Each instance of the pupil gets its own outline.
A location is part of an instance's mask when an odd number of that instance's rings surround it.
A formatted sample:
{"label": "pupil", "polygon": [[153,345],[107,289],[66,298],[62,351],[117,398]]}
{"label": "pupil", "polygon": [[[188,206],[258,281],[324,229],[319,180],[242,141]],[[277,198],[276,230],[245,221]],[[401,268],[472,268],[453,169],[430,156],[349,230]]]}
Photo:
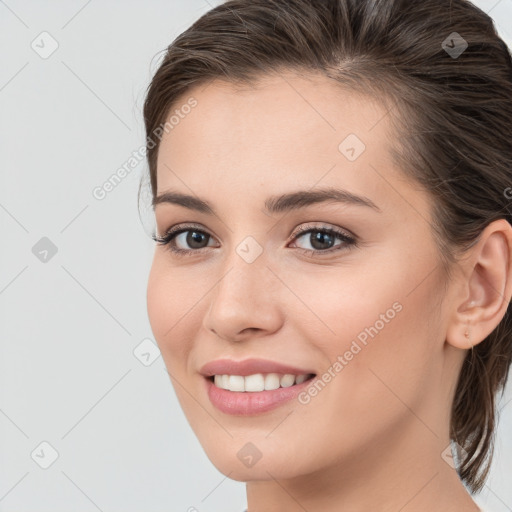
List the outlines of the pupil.
{"label": "pupil", "polygon": [[[311,244],[314,248],[319,249],[326,249],[330,248],[329,242],[332,242],[332,235],[331,235],[327,233],[320,232],[316,232],[316,235],[312,233],[311,236]],[[329,247],[326,247],[321,245],[322,243],[325,244],[329,245]],[[320,246],[317,245],[317,242],[319,242]],[[328,240],[328,242],[326,242],[326,237]]]}
{"label": "pupil", "polygon": [[[194,231],[190,231],[187,237],[187,243],[190,247],[197,248],[201,248],[200,243],[205,240],[204,239],[206,235],[202,233],[199,233]],[[199,244],[199,247],[194,244]]]}

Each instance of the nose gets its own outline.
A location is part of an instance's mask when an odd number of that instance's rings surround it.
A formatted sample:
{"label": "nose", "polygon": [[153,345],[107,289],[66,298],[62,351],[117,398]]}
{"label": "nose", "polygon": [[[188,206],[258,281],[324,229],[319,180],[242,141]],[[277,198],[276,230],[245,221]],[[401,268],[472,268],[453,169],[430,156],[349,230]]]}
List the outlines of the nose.
{"label": "nose", "polygon": [[203,327],[224,339],[230,341],[241,341],[249,337],[264,336],[272,333],[278,330],[282,324],[284,313],[281,300],[283,294],[282,285],[273,272],[268,267],[265,259],[262,255],[255,261],[249,263],[235,253],[228,263],[219,274],[217,283],[207,297],[210,302],[209,307],[203,321]]}

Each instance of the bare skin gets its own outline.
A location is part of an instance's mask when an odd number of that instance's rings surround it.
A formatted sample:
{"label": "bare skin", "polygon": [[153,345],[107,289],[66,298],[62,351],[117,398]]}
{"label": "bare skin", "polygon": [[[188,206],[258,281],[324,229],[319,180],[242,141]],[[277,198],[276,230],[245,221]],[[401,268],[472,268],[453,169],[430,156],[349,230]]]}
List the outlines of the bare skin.
{"label": "bare skin", "polygon": [[[449,415],[459,371],[468,348],[482,341],[501,321],[512,293],[511,264],[512,230],[506,221],[494,221],[463,260],[445,292],[443,274],[431,227],[431,199],[393,165],[388,148],[396,140],[384,108],[367,97],[343,91],[325,77],[304,78],[292,73],[267,79],[251,89],[217,81],[191,89],[182,102],[193,96],[198,106],[162,138],[158,161],[158,195],[171,190],[207,200],[215,210],[216,216],[163,201],[154,208],[158,235],[175,226],[193,222],[205,234],[203,248],[188,245],[185,232],[174,240],[177,248],[196,251],[179,257],[162,244],[156,247],[148,284],[148,312],[151,325],[184,413],[212,463],[229,478],[247,482],[248,512],[339,512],[418,512],[479,511],[443,453],[449,445]],[[243,359],[257,357],[313,369],[319,379],[331,367],[331,379],[307,404],[292,400],[269,412],[247,417],[220,412],[208,399],[200,366],[217,358]],[[269,196],[331,187],[369,198],[378,208],[357,204],[322,202],[270,216],[262,210]],[[313,244],[311,233],[294,236],[296,227],[331,228],[356,235],[357,245],[349,245],[335,235],[326,236],[327,250]],[[372,325],[379,331],[337,372],[332,365],[350,349],[352,341]],[[251,235],[263,252],[249,264],[236,249]],[[262,458],[249,468],[236,455],[249,442],[256,446]],[[347,147],[338,148],[350,133],[358,136]]]}

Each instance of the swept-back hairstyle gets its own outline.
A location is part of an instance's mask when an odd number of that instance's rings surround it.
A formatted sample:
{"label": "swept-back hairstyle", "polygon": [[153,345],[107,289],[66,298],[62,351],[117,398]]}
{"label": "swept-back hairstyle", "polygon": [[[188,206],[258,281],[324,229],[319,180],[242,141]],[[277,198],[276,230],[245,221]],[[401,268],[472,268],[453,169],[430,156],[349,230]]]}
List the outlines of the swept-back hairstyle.
{"label": "swept-back hairstyle", "polygon": [[[343,88],[369,95],[385,105],[397,135],[390,150],[394,161],[402,172],[430,194],[433,201],[432,233],[438,247],[441,266],[449,280],[454,265],[465,251],[478,241],[482,230],[492,221],[503,218],[512,223],[510,204],[512,180],[512,61],[510,51],[497,33],[491,18],[467,0],[300,0],[229,0],[209,11],[170,44],[148,88],[143,110],[147,139],[147,157],[153,200],[157,190],[157,158],[162,129],[173,107],[185,98],[191,87],[214,80],[253,84],[261,77],[287,70],[318,73],[333,79]],[[478,492],[484,485],[492,460],[497,412],[495,396],[506,384],[512,357],[512,314],[508,308],[505,317],[488,337],[468,352],[461,370],[452,407],[450,430],[451,440],[462,447],[457,467],[459,476],[472,492]]]}

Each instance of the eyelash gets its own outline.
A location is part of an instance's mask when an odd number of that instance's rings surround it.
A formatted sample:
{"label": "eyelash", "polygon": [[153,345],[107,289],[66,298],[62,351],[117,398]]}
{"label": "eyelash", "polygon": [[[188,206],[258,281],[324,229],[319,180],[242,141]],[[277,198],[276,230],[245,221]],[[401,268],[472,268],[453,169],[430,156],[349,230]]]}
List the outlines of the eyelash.
{"label": "eyelash", "polygon": [[[317,232],[332,235],[339,239],[344,243],[325,250],[314,250],[299,248],[295,248],[300,252],[309,256],[319,256],[328,253],[328,254],[345,249],[350,249],[358,246],[358,242],[356,238],[334,228],[322,227],[306,227],[304,228],[299,228],[293,235],[292,241],[308,233]],[[204,231],[195,225],[181,225],[170,229],[162,236],[157,236],[155,232],[151,238],[160,245],[164,246],[174,254],[178,256],[185,256],[200,252],[205,247],[198,249],[177,249],[173,240],[180,234],[189,231],[193,231],[211,237],[208,233]]]}

